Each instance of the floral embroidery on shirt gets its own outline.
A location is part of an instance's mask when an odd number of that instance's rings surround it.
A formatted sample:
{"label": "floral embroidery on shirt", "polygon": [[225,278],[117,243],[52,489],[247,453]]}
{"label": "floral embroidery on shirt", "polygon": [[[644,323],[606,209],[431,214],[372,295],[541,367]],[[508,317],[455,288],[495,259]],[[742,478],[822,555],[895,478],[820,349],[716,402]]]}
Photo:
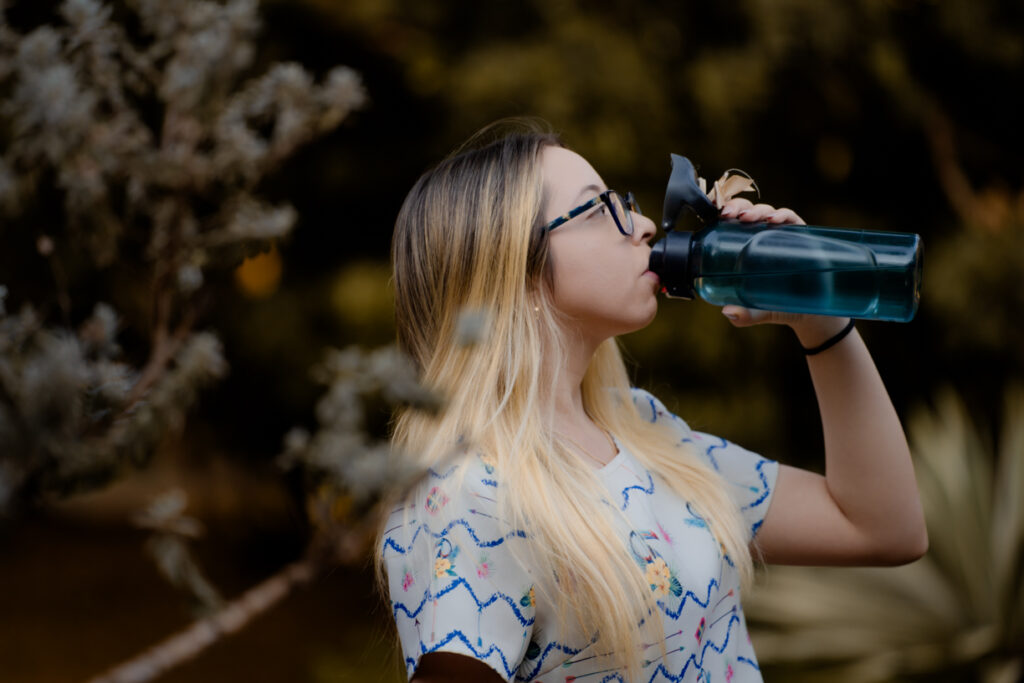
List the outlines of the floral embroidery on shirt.
{"label": "floral embroidery on shirt", "polygon": [[650,586],[651,590],[658,596],[665,596],[671,594],[678,597],[682,594],[682,588],[678,579],[671,570],[665,561],[661,558],[657,557],[647,564],[645,572],[645,577]]}
{"label": "floral embroidery on shirt", "polygon": [[630,547],[636,560],[644,570],[645,578],[651,589],[657,596],[663,597],[670,594],[677,597],[682,596],[682,586],[675,573],[666,562],[644,539],[657,540],[657,534],[648,530],[630,532]]}
{"label": "floral embroidery on shirt", "polygon": [[440,578],[445,575],[453,576],[457,576],[455,569],[454,562],[459,552],[458,546],[453,546],[450,541],[446,539],[442,539],[438,545],[438,552],[434,564],[434,574],[436,578]]}
{"label": "floral embroidery on shirt", "polygon": [[528,592],[521,598],[520,603],[523,607],[531,607],[535,606],[535,596],[534,587],[531,586]]}
{"label": "floral embroidery on shirt", "polygon": [[435,576],[439,578],[446,574],[455,576],[455,573],[452,569],[452,564],[448,558],[436,558],[434,568]]}
{"label": "floral embroidery on shirt", "polygon": [[435,514],[450,501],[449,499],[441,488],[434,486],[428,493],[425,504],[425,509],[432,514]]}
{"label": "floral embroidery on shirt", "polygon": [[479,578],[486,578],[490,575],[489,557],[485,554],[480,557],[480,559],[476,566],[476,573]]}
{"label": "floral embroidery on shirt", "polygon": [[402,585],[403,591],[407,592],[414,583],[414,578],[411,572],[407,569],[406,569],[403,576]]}
{"label": "floral embroidery on shirt", "polygon": [[479,457],[484,466],[485,470],[489,474],[493,474],[495,470],[496,466],[496,460],[492,454],[486,454],[480,453]]}

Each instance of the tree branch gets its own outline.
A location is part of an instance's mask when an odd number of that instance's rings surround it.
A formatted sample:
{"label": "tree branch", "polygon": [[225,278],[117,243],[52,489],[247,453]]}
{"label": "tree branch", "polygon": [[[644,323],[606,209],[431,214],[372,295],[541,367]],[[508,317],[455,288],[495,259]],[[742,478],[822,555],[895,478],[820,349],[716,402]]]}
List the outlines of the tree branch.
{"label": "tree branch", "polygon": [[150,681],[193,658],[205,649],[225,636],[239,631],[252,620],[278,603],[296,588],[309,582],[319,573],[320,565],[315,559],[305,558],[285,567],[279,572],[255,586],[214,614],[197,621],[185,629],[129,660],[91,679],[88,683],[142,683]]}

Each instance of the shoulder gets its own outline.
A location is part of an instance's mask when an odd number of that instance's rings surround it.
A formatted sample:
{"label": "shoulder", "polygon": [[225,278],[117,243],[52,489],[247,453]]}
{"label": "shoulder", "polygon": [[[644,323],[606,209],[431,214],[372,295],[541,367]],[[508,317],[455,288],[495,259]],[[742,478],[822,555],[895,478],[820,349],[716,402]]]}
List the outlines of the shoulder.
{"label": "shoulder", "polygon": [[646,390],[633,387],[632,392],[633,403],[641,417],[652,423],[664,423],[672,429],[680,444],[685,444],[704,463],[728,481],[756,494],[755,498],[760,498],[766,490],[771,490],[777,470],[777,463],[719,436],[692,429],[685,421],[667,409],[661,401]]}
{"label": "shoulder", "polygon": [[688,435],[691,431],[689,425],[681,418],[667,409],[663,402],[645,389],[634,387],[630,391],[633,404],[640,416],[651,423],[667,423],[679,431]]}
{"label": "shoulder", "polygon": [[512,530],[500,521],[497,509],[497,495],[498,483],[493,460],[479,453],[466,453],[460,460],[444,469],[429,469],[421,480],[391,512],[382,537],[383,559],[386,565],[407,561],[418,555],[434,553],[440,542],[454,542],[478,547],[495,548],[504,544]]}

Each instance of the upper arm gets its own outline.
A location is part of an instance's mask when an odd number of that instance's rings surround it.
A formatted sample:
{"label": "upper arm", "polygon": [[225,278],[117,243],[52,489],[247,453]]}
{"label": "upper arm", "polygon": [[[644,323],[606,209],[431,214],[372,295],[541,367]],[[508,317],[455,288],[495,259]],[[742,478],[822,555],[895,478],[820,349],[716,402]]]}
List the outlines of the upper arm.
{"label": "upper arm", "polygon": [[819,474],[785,465],[780,465],[773,498],[756,539],[756,549],[767,563],[811,565],[896,564],[906,561],[906,558],[893,556],[873,543],[871,537],[858,529],[845,515],[829,492],[825,477]]}
{"label": "upper arm", "polygon": [[421,656],[415,673],[411,680],[416,683],[501,683],[505,680],[493,669],[479,660],[462,654],[447,652],[434,652]]}

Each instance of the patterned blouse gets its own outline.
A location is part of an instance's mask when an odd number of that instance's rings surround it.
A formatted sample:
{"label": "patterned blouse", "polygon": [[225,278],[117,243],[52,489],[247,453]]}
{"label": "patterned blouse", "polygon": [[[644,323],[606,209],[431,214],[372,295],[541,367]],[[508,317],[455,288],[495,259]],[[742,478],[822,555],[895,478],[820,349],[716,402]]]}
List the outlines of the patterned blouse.
{"label": "patterned blouse", "polygon": [[[444,473],[431,472],[415,505],[395,509],[386,528],[383,549],[392,607],[410,679],[422,654],[438,651],[461,653],[485,662],[507,681],[625,683],[624,673],[611,669],[589,649],[589,640],[578,633],[558,632],[552,607],[538,602],[533,578],[510,553],[511,545],[520,542],[524,534],[501,523],[495,516],[495,491],[500,485],[492,463],[480,456],[469,461],[460,487],[454,487],[457,467]],[[621,509],[629,523],[627,546],[648,580],[663,615],[665,657],[659,643],[642,643],[644,662],[641,681],[652,683],[687,681],[736,683],[762,680],[740,603],[738,574],[701,517],[619,444],[619,453],[597,473],[610,494],[607,500]],[[633,402],[652,422],[670,420],[682,443],[687,443],[729,483],[752,540],[768,509],[779,465],[722,439],[693,431],[646,391],[633,390]]]}

